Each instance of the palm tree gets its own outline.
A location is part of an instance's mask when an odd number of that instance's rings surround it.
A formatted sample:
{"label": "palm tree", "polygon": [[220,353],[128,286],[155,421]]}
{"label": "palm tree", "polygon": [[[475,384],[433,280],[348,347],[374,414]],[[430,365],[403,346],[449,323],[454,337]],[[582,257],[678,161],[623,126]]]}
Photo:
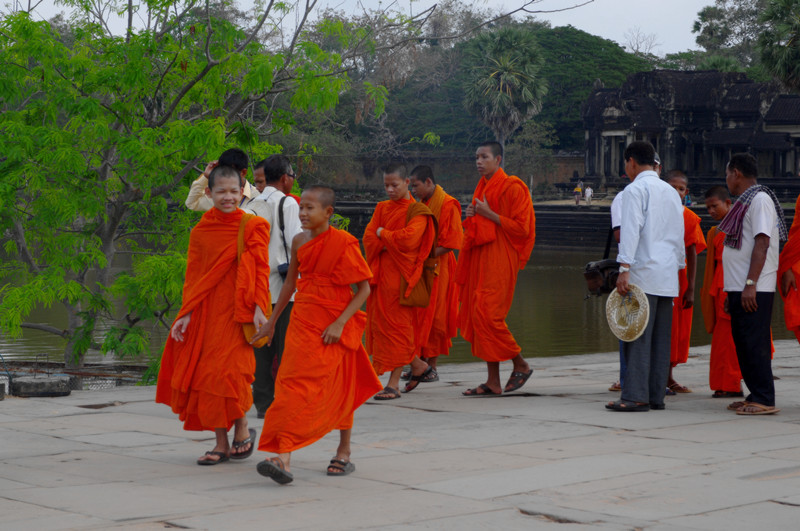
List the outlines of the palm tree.
{"label": "palm tree", "polygon": [[516,27],[507,27],[495,31],[484,32],[468,43],[467,48],[468,79],[464,86],[464,103],[466,108],[492,130],[497,141],[502,145],[523,124],[541,110],[542,99],[547,91],[546,81],[538,74],[544,61],[535,38],[530,31]]}
{"label": "palm tree", "polygon": [[765,24],[765,28],[759,37],[758,46],[761,56],[761,62],[764,68],[791,90],[800,93],[800,0],[770,0],[760,19]]}

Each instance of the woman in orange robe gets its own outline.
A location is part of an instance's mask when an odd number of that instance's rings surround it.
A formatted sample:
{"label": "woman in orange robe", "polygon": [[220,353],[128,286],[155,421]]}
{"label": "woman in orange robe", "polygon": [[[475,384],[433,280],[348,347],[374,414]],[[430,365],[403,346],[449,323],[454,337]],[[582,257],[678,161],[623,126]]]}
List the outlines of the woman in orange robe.
{"label": "woman in orange robe", "polygon": [[[419,359],[420,349],[427,340],[432,323],[432,313],[429,308],[400,305],[401,278],[407,282],[406,297],[421,278],[423,265],[435,243],[436,233],[433,216],[425,206],[414,202],[408,191],[409,180],[404,166],[393,164],[384,170],[384,184],[390,199],[377,204],[374,214],[366,228],[363,238],[366,258],[373,275],[370,285],[372,289],[367,304],[366,349],[372,357],[373,367],[378,375],[391,370],[390,378],[383,391],[374,397],[379,400],[399,399],[399,381],[402,367],[411,363],[413,377],[421,377],[431,369]],[[407,220],[409,209],[413,207],[421,213]]]}
{"label": "woman in orange robe", "polygon": [[[518,271],[524,268],[531,254],[535,239],[535,216],[529,191],[526,185],[516,177],[507,175],[500,166],[502,161],[502,147],[497,142],[488,142],[481,145],[476,151],[476,165],[481,177],[466,213],[464,243],[457,265],[456,280],[460,288],[458,323],[462,336],[471,343],[473,355],[487,362],[487,382],[465,392],[466,396],[495,395],[519,389],[534,372],[521,355],[521,350],[504,321],[512,304]],[[499,372],[499,361],[513,361],[513,372],[505,388],[501,387]]]}
{"label": "woman in orange robe", "polygon": [[800,343],[800,293],[797,288],[797,279],[800,275],[800,223],[798,214],[800,210],[800,196],[797,197],[793,222],[789,233],[788,240],[780,254],[778,276],[780,284],[780,293],[784,302],[784,313],[787,329],[793,331]]}
{"label": "woman in orange robe", "polygon": [[[245,415],[252,405],[252,385],[254,370],[252,347],[244,337],[242,323],[262,324],[267,321],[262,309],[270,310],[268,245],[269,239],[269,224],[261,218],[252,218],[247,222],[244,233],[245,250],[237,259],[237,240],[244,211],[237,208],[242,194],[239,174],[226,177],[226,167],[217,167],[209,178],[207,194],[215,204],[191,231],[182,305],[166,343],[162,357],[156,393],[156,402],[169,405],[184,423],[185,430],[215,430],[217,441],[215,448],[199,459],[198,464],[211,465],[231,459],[250,456],[255,445],[255,430],[248,430]],[[226,434],[235,423],[236,428],[232,452]]]}

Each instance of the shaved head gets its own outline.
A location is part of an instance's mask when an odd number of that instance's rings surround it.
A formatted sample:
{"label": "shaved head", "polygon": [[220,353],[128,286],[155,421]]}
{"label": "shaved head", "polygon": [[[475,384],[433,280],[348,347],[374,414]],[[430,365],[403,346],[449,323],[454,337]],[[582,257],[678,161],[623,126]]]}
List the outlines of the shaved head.
{"label": "shaved head", "polygon": [[335,207],[336,198],[334,190],[328,186],[320,185],[313,185],[305,188],[302,195],[309,193],[313,193],[324,208],[329,207]]}

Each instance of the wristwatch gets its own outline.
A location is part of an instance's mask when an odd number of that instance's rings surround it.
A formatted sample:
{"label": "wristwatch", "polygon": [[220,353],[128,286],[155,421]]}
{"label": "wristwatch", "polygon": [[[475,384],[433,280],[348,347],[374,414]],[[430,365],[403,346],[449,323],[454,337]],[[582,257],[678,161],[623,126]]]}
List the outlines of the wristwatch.
{"label": "wristwatch", "polygon": [[746,286],[754,286],[756,285],[756,281],[753,280],[748,278],[745,283]]}
{"label": "wristwatch", "polygon": [[619,273],[625,273],[630,271],[630,267],[626,267],[621,265],[619,268]]}

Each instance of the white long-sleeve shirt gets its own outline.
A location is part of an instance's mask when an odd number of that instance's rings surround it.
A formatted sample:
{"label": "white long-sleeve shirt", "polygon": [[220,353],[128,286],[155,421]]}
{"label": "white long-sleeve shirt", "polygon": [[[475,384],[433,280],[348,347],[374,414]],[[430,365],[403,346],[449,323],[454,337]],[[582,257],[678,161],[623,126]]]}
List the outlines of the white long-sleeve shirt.
{"label": "white long-sleeve shirt", "polygon": [[678,270],[685,267],[685,254],[683,209],[678,192],[659,178],[654,171],[643,171],[625,189],[622,200],[622,207],[619,252],[617,261],[631,265],[629,282],[638,286],[646,293],[652,295],[674,297],[679,295]]}

